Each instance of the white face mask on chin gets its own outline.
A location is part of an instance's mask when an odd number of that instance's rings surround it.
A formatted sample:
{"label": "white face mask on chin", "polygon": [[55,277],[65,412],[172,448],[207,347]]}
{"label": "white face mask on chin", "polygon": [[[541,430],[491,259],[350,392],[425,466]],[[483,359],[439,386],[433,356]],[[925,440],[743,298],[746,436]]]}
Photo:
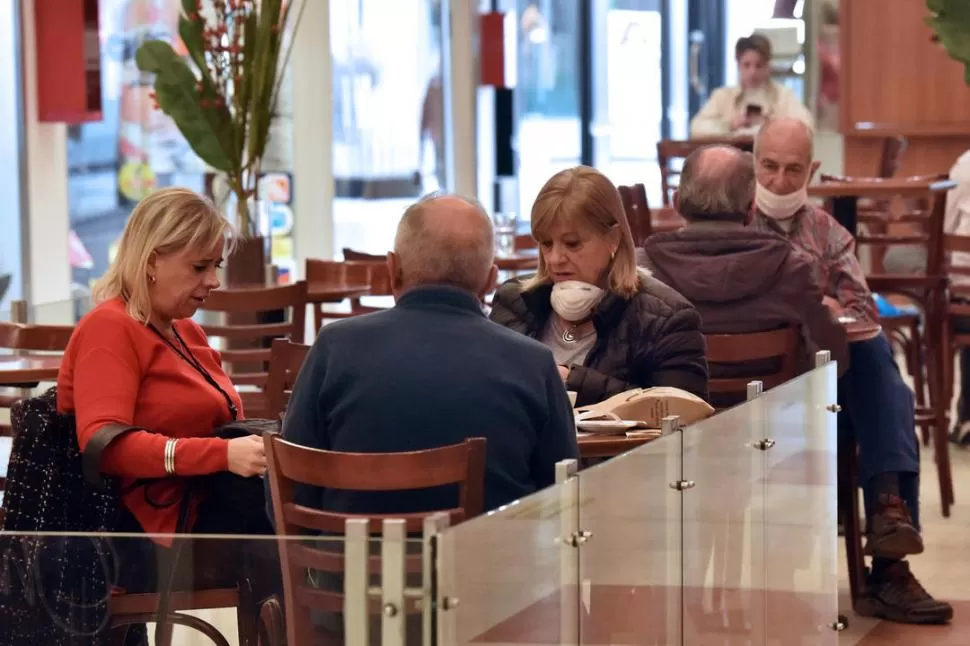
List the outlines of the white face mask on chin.
{"label": "white face mask on chin", "polygon": [[791,218],[808,201],[807,184],[794,192],[786,195],[779,195],[770,191],[759,183],[756,183],[755,202],[758,209],[770,218],[777,220],[783,220]]}
{"label": "white face mask on chin", "polygon": [[580,281],[563,281],[553,285],[551,296],[551,305],[555,312],[563,319],[570,322],[580,321],[588,317],[605,295],[605,291],[597,286]]}

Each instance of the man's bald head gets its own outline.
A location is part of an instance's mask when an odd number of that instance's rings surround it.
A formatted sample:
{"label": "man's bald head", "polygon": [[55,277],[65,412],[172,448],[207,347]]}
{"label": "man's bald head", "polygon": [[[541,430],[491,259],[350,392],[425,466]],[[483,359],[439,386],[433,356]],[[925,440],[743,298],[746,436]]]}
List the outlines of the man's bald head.
{"label": "man's bald head", "polygon": [[754,170],[751,155],[731,146],[714,145],[700,148],[691,153],[685,161],[681,174],[679,188],[675,199],[678,212],[689,221],[712,220],[745,222],[754,198],[755,183]]}
{"label": "man's bald head", "polygon": [[757,182],[759,186],[777,195],[783,196],[800,191],[807,186],[820,163],[813,161],[813,131],[808,125],[798,119],[788,118],[767,119],[755,139],[754,150]]}
{"label": "man's bald head", "polygon": [[431,195],[420,200],[407,209],[399,222],[394,245],[394,257],[391,262],[392,276],[396,291],[402,292],[413,287],[431,284],[445,284],[465,289],[479,295],[490,285],[494,258],[494,235],[491,220],[481,205],[477,201],[453,195]]}
{"label": "man's bald head", "polygon": [[761,154],[767,151],[783,151],[803,157],[806,164],[811,163],[814,152],[814,132],[807,124],[800,120],[788,117],[768,119],[762,126],[755,138],[754,147],[754,152],[756,159],[760,158]]}

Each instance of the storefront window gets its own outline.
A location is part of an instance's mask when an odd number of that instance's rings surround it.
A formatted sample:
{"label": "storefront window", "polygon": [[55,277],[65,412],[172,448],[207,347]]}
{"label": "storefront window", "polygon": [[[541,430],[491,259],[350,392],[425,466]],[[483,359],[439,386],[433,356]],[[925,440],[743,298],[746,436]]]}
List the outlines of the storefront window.
{"label": "storefront window", "polygon": [[446,186],[444,108],[445,89],[442,80],[442,0],[330,0],[330,29],[333,67],[333,141],[335,254],[345,248],[382,254],[390,247],[398,218],[409,203],[421,195]]}
{"label": "storefront window", "polygon": [[[177,34],[182,0],[100,0],[101,55],[103,120],[69,127],[67,154],[72,276],[76,284],[86,287],[103,274],[114,255],[115,248],[130,213],[138,201],[159,187],[182,186],[204,193],[211,185],[205,164],[198,158],[170,118],[152,106],[152,76],[139,72],[134,56],[141,43],[151,38],[171,41],[176,51],[185,53]],[[290,211],[292,158],[289,145],[290,113],[287,88],[285,84],[279,114],[263,169],[272,174],[264,184],[273,188],[270,216],[279,239],[273,239],[274,263],[280,265],[285,275],[292,262],[292,246],[289,242],[293,218]]]}
{"label": "storefront window", "polygon": [[5,169],[0,175],[0,229],[4,230],[0,238],[0,311],[7,311],[11,300],[22,298],[22,261],[21,234],[22,164],[21,149],[23,120],[20,75],[18,3],[3,3],[0,7],[0,134],[0,168]]}

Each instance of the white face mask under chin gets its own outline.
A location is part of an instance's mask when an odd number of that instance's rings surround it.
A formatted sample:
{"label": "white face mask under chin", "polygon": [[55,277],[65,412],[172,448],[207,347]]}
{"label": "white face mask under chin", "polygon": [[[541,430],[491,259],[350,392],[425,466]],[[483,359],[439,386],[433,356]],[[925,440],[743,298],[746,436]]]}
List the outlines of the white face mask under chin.
{"label": "white face mask under chin", "polygon": [[783,220],[791,218],[808,200],[806,185],[792,193],[785,195],[779,195],[770,191],[759,183],[756,184],[755,201],[758,209],[770,218],[777,220]]}
{"label": "white face mask under chin", "polygon": [[594,285],[580,281],[563,281],[553,285],[551,296],[551,305],[555,312],[563,319],[569,322],[576,322],[587,318],[605,295],[605,291]]}

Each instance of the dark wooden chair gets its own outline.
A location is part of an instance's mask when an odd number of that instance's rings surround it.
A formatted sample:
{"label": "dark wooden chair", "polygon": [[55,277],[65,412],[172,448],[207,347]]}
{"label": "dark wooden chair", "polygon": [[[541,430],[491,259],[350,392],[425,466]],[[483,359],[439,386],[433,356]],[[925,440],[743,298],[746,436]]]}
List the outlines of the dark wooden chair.
{"label": "dark wooden chair", "polygon": [[690,155],[694,150],[709,145],[730,145],[748,152],[753,151],[753,137],[712,137],[686,140],[662,140],[657,143],[657,159],[661,177],[662,195],[662,206],[667,207],[672,206],[672,198],[679,182],[680,166],[676,162],[681,161]]}
{"label": "dark wooden chair", "polygon": [[617,186],[634,241],[634,246],[642,247],[646,239],[653,233],[652,226],[651,214],[644,185],[639,183],[628,186]]}
{"label": "dark wooden chair", "polygon": [[[748,382],[761,381],[766,391],[795,377],[797,373],[799,355],[803,345],[799,328],[787,327],[769,331],[740,334],[705,334],[707,347],[706,356],[711,372],[709,387],[712,403],[717,408],[722,409],[746,401]],[[724,377],[714,376],[719,373],[733,375]],[[732,376],[739,373],[745,376]]]}
{"label": "dark wooden chair", "polygon": [[[277,435],[265,435],[269,480],[277,532],[286,536],[296,536],[310,532],[343,535],[346,520],[356,516],[310,509],[294,502],[294,486],[300,484],[332,489],[387,492],[430,488],[446,485],[458,485],[459,495],[456,508],[406,514],[368,515],[370,533],[379,534],[384,519],[395,518],[404,519],[408,534],[420,534],[425,519],[435,513],[446,512],[453,524],[478,516],[483,510],[484,473],[486,442],[484,438],[471,438],[458,445],[417,452],[378,454],[339,453],[312,449],[289,443]],[[307,571],[312,570],[340,578],[344,568],[343,553],[303,542],[279,541],[280,556],[283,572],[287,639],[289,644],[303,643],[315,630],[310,621],[310,612],[343,613],[344,597],[342,591],[311,587],[307,582]],[[419,575],[423,569],[422,554],[408,554],[404,565],[409,575]],[[369,556],[369,573],[380,573],[380,555]],[[343,643],[337,635],[321,635],[314,643]],[[409,600],[405,609],[408,614],[418,614],[420,610],[414,600]],[[379,600],[374,599],[369,613],[376,617],[381,611]]]}
{"label": "dark wooden chair", "polygon": [[538,244],[531,234],[517,234],[514,239],[513,247],[514,251],[521,251],[538,248]]}
{"label": "dark wooden chair", "polygon": [[[370,282],[371,288],[367,296],[389,296],[393,294],[391,287],[391,279],[387,265],[386,255],[369,254],[344,247],[342,251],[345,261],[357,264],[364,264],[370,268]],[[362,305],[359,298],[352,298],[351,303],[352,311],[357,315],[379,311],[387,308]]]}
{"label": "dark wooden chair", "polygon": [[[342,261],[311,259],[306,260],[306,274],[311,292],[330,289],[340,291],[341,287],[353,285],[367,285],[366,296],[387,296],[391,294],[390,278],[384,257],[379,260],[346,260]],[[314,323],[318,333],[325,320],[347,318],[384,309],[361,304],[361,292],[326,301],[333,304],[349,300],[349,311],[323,310],[324,301],[314,302]]]}
{"label": "dark wooden chair", "polygon": [[[74,326],[42,325],[0,322],[0,349],[18,352],[44,352],[59,353],[65,350],[74,330]],[[0,408],[9,409],[18,401],[28,396],[31,388],[35,387],[37,383],[26,383],[10,387],[0,387]],[[0,493],[5,489],[6,483],[7,466],[5,462],[0,467]],[[7,424],[0,424],[0,437],[12,437],[12,427]],[[0,510],[0,522],[4,511]]]}
{"label": "dark wooden chair", "polygon": [[[970,253],[970,236],[953,234],[944,234],[943,239],[946,272],[949,277],[946,320],[944,349],[946,353],[944,359],[944,401],[951,402],[955,391],[955,366],[954,357],[955,353],[970,346],[970,334],[957,333],[953,329],[953,318],[970,318],[970,284],[964,284],[970,281],[970,266],[961,266],[952,264],[952,255],[956,253]],[[960,278],[964,282],[956,282],[954,278]],[[970,398],[970,392],[963,395]]]}
{"label": "dark wooden chair", "polygon": [[289,401],[290,394],[311,346],[284,339],[275,339],[272,344],[270,356],[268,377],[265,389],[266,406],[265,411],[267,419],[275,419],[283,414]]}
{"label": "dark wooden chair", "polygon": [[229,314],[289,311],[283,322],[239,325],[228,323],[203,325],[204,330],[209,337],[225,339],[230,349],[220,351],[230,379],[238,386],[251,386],[259,389],[255,392],[241,391],[246,416],[250,418],[263,417],[265,407],[265,394],[263,390],[267,384],[271,341],[276,338],[286,338],[300,342],[304,341],[307,297],[307,282],[301,281],[290,285],[261,288],[249,288],[218,290],[212,292],[203,307],[205,311]]}
{"label": "dark wooden chair", "polygon": [[[954,498],[948,444],[950,400],[946,396],[946,370],[947,286],[948,280],[944,257],[943,231],[947,191],[955,185],[944,174],[893,179],[822,176],[823,183],[842,183],[842,195],[876,200],[909,200],[907,210],[901,213],[872,215],[883,218],[889,232],[858,231],[856,237],[857,252],[867,248],[881,250],[894,246],[905,245],[921,247],[927,259],[925,270],[917,274],[870,273],[865,277],[872,293],[903,297],[916,306],[921,313],[882,318],[881,323],[888,338],[902,347],[907,358],[907,369],[913,375],[916,404],[915,422],[922,432],[924,443],[933,442],[941,491],[942,512],[947,518]],[[906,224],[903,231],[890,231],[889,224]]]}

